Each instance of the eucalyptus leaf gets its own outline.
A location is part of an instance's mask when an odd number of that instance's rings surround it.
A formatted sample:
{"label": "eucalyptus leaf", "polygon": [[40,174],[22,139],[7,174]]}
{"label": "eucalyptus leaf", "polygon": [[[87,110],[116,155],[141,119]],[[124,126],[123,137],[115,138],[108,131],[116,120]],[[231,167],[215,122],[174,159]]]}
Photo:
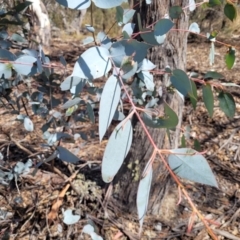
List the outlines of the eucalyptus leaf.
{"label": "eucalyptus leaf", "polygon": [[196,182],[216,187],[218,187],[218,185],[214,175],[207,161],[201,154],[194,150],[189,148],[183,148],[179,149],[175,149],[171,150],[172,154],[169,155],[168,158],[169,165],[174,172],[180,177]]}

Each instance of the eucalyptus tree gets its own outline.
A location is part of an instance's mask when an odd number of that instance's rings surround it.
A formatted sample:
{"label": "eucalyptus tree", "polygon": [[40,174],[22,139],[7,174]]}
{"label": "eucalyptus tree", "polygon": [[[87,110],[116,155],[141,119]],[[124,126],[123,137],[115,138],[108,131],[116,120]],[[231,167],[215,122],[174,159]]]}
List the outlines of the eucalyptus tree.
{"label": "eucalyptus tree", "polygon": [[[182,115],[184,104],[184,98],[175,91],[168,90],[171,84],[170,75],[166,72],[166,68],[173,69],[178,69],[185,70],[187,46],[187,39],[188,33],[180,30],[188,29],[189,25],[189,10],[187,9],[181,12],[178,18],[173,20],[175,30],[169,32],[161,45],[157,44],[157,41],[153,42],[154,46],[148,51],[147,58],[156,65],[156,71],[153,75],[156,89],[156,93],[155,97],[159,99],[157,103],[157,108],[159,112],[164,112],[164,101],[177,113],[178,119],[178,123],[175,129],[159,128],[148,128],[149,132],[159,149],[174,149],[179,146],[180,136],[180,130],[182,119]],[[117,188],[118,195],[132,213],[136,210],[136,198],[137,190],[142,173],[153,152],[153,147],[147,137],[137,119],[134,124],[134,130],[133,143],[130,151],[125,160],[126,163],[120,172],[120,178],[119,183],[122,188]],[[177,189],[161,160],[154,164],[153,176],[149,203],[149,207],[151,214],[156,215],[162,220],[169,223],[176,220],[178,207],[177,206],[178,197],[177,196]],[[136,13],[133,21],[135,24],[135,32],[142,32],[141,37],[136,37],[139,41],[147,40],[149,30],[153,32],[156,24],[160,19],[169,18],[169,12],[172,6],[177,5],[180,9],[189,5],[189,0],[182,0],[178,1],[172,0],[166,0],[162,1],[154,0],[149,4],[145,3],[148,1],[136,1],[132,4],[135,6]],[[140,15],[143,28],[140,28],[138,19]],[[134,181],[133,172],[140,177]],[[128,167],[131,162],[135,169]]]}

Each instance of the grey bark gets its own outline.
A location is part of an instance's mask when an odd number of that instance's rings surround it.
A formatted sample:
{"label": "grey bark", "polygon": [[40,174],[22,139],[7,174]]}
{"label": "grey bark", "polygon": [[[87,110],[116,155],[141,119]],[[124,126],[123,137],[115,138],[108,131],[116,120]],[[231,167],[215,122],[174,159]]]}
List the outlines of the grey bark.
{"label": "grey bark", "polygon": [[[113,193],[113,203],[120,208],[123,215],[128,213],[132,215],[137,213],[136,206],[136,197],[138,185],[144,168],[150,158],[153,149],[138,121],[134,128],[134,137],[132,146],[123,166],[115,180]],[[157,158],[153,165],[153,178],[147,215],[150,215],[152,219],[156,219],[172,227],[177,224],[178,208],[176,205],[178,200],[177,188],[169,175],[162,162]],[[170,31],[164,44],[160,46],[152,48],[149,52],[148,57],[157,67],[156,69],[165,69],[166,66],[170,66],[173,69],[185,69],[187,44],[187,34],[183,31]],[[150,133],[157,145],[161,149],[172,149],[178,147],[180,133],[178,128],[181,126],[182,114],[184,103],[180,96],[176,93],[172,94],[168,93],[166,99],[167,102],[178,115],[179,121],[176,131],[172,131],[170,135],[170,142],[167,136],[165,129],[149,129]],[[143,28],[161,19],[168,13],[169,7],[176,5],[183,7],[187,6],[189,0],[153,0],[151,5],[146,5],[144,0],[136,10],[140,13],[143,26]],[[173,28],[178,29],[188,29],[188,16],[185,12],[180,19],[176,20]],[[169,74],[162,76],[155,76],[156,84],[168,86],[169,82]],[[160,98],[159,109],[162,109],[162,102],[165,100]],[[135,16],[134,21],[138,26],[137,19]],[[134,5],[139,1],[134,0]],[[135,167],[134,171],[130,166]]]}

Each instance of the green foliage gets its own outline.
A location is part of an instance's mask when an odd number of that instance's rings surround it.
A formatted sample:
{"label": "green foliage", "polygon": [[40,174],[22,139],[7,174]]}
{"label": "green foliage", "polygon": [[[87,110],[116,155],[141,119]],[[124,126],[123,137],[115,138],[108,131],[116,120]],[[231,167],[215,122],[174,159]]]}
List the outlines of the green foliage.
{"label": "green foliage", "polygon": [[211,87],[211,85],[207,84],[205,85],[204,85],[202,89],[203,95],[203,97],[204,103],[207,109],[210,116],[211,118],[213,114],[214,100],[213,93]]}
{"label": "green foliage", "polygon": [[179,6],[174,6],[169,9],[169,14],[172,19],[175,19],[180,18],[180,17],[183,12],[182,8]]}
{"label": "green foliage", "polygon": [[223,92],[220,92],[218,96],[219,104],[219,105],[222,110],[229,118],[233,118],[235,113],[236,107],[235,102],[231,94],[230,93],[226,93],[222,91]]}
{"label": "green foliage", "polygon": [[225,56],[225,61],[228,69],[231,69],[233,66],[235,62],[235,50],[231,47],[230,47],[226,55]]}
{"label": "green foliage", "polygon": [[232,4],[227,3],[224,7],[224,14],[232,21],[236,19],[237,15],[237,11],[236,7]]}

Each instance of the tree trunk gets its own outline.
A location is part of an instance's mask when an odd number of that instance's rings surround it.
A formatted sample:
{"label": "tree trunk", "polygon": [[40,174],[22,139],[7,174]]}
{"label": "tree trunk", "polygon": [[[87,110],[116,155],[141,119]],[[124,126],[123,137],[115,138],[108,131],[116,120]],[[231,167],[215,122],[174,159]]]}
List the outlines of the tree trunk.
{"label": "tree trunk", "polygon": [[[113,200],[114,206],[120,206],[122,218],[126,217],[126,213],[130,213],[131,216],[136,215],[137,211],[136,206],[136,197],[139,181],[144,168],[151,156],[153,149],[145,134],[142,129],[141,125],[137,122],[134,128],[134,137],[132,146],[123,166],[115,180],[113,191]],[[160,159],[156,159],[153,165],[153,176],[148,208],[147,215],[150,215],[152,220],[159,221],[172,227],[177,224],[178,214],[178,208],[177,204],[178,200],[177,188]],[[170,31],[164,44],[160,46],[152,48],[149,52],[148,57],[156,66],[156,70],[165,69],[166,66],[170,66],[171,69],[185,69],[187,44],[187,33],[183,31]],[[172,149],[178,147],[180,133],[179,129],[181,125],[184,102],[177,93],[168,93],[166,98],[160,101],[166,100],[167,102],[177,114],[179,119],[179,123],[175,131],[170,132],[170,140],[168,137],[165,129],[156,129],[148,128],[149,131],[155,142],[160,149]],[[145,1],[141,1],[140,5],[136,10],[141,14],[143,28],[161,19],[168,13],[171,6],[177,5],[183,7],[188,6],[189,0],[153,0],[150,5],[146,5]],[[173,21],[175,22],[174,29],[188,29],[188,13],[183,13],[180,19]],[[155,81],[168,87],[170,79],[169,75],[165,74],[164,76],[154,76]],[[133,19],[137,27],[137,17]],[[158,107],[162,109],[161,102]],[[135,0],[134,5],[139,2]]]}
{"label": "tree trunk", "polygon": [[[46,55],[50,53],[51,29],[51,27],[49,18],[48,13],[45,6],[42,2],[41,0],[29,0],[33,3],[30,6],[31,13],[32,11],[31,17],[29,20],[31,25],[33,29],[33,33],[36,35],[36,39],[34,39],[30,35],[31,41],[29,48],[37,48],[37,45],[40,44],[43,46],[43,49]],[[35,40],[36,42],[33,41]],[[35,43],[37,42],[38,44]]]}

